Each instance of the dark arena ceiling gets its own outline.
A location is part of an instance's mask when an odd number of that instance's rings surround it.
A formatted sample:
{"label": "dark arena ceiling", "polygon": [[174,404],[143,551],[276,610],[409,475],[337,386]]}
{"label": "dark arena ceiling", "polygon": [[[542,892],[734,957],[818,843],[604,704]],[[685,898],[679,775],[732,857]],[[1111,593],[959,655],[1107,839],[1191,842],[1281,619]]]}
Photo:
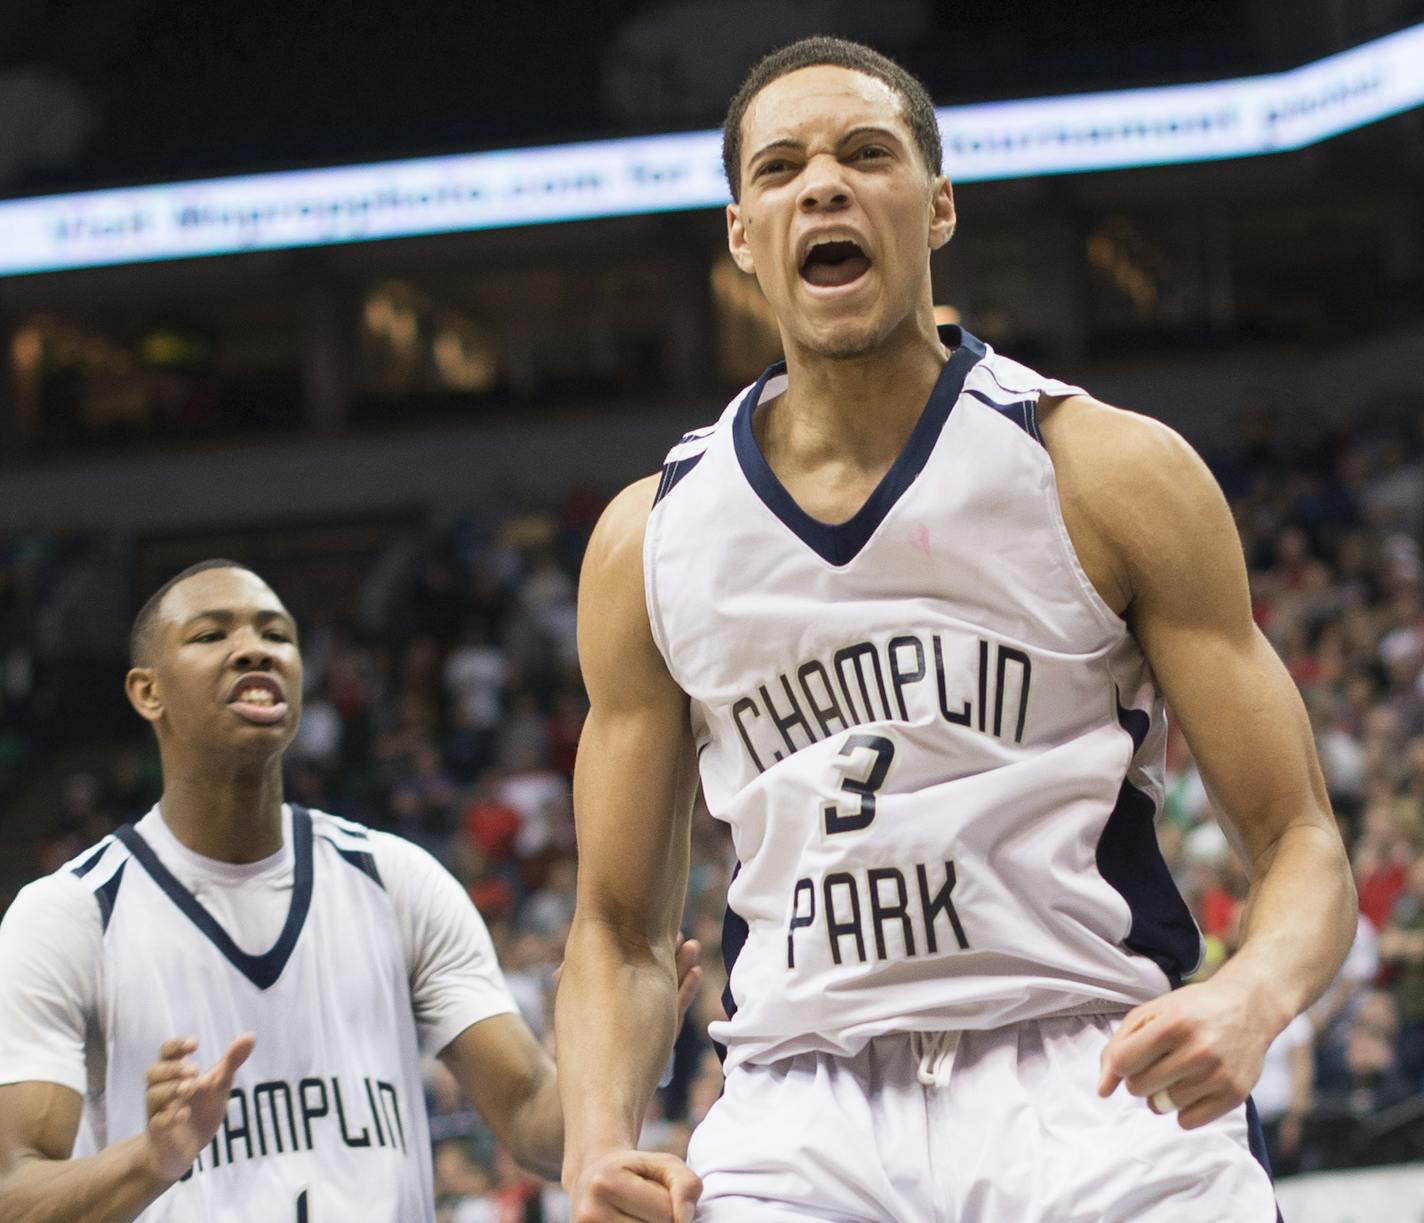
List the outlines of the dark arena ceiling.
{"label": "dark arena ceiling", "polygon": [[1286,68],[1409,23],[1424,14],[1422,0],[1384,0],[1347,6],[1324,0],[1093,0],[975,0],[957,5],[920,0],[676,0],[601,0],[597,3],[374,2],[310,5],[264,0],[222,6],[174,0],[105,0],[103,4],[9,0],[0,9],[0,196],[21,196],[88,187],[714,125],[746,66],[762,52],[808,33],[827,32],[862,39],[900,59],[925,80],[940,103],[1185,81]]}

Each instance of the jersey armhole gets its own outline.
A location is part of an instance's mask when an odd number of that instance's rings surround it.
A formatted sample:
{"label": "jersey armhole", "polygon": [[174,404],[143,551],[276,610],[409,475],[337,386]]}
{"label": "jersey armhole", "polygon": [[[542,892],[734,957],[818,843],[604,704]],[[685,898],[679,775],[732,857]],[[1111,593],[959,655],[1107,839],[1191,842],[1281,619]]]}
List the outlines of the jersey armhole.
{"label": "jersey armhole", "polygon": [[644,600],[653,642],[670,674],[676,682],[672,669],[665,631],[662,621],[657,591],[656,556],[660,525],[659,503],[654,503],[645,525],[642,553]]}
{"label": "jersey armhole", "polygon": [[[1077,553],[1063,515],[1056,468],[1049,448],[1040,438],[1039,445],[1049,472],[1046,495],[1049,502],[1048,509],[1064,564],[1073,577],[1082,594],[1085,603],[1100,622],[1116,634],[1127,633],[1127,621],[1109,606],[1086,572]],[[1039,388],[1034,400],[1032,412],[1036,432],[1038,404],[1044,394],[1056,397],[1087,393],[1078,388],[1059,383],[1050,383]]]}

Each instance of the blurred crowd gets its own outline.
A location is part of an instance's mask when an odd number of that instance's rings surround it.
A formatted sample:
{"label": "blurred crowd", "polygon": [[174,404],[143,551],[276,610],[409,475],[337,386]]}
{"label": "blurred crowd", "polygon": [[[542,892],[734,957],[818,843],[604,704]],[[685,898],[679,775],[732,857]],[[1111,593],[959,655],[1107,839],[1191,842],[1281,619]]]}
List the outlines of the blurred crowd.
{"label": "blurred crowd", "polygon": [[[1208,457],[1228,497],[1246,550],[1255,618],[1302,693],[1334,810],[1354,867],[1361,907],[1354,944],[1333,985],[1272,1046],[1255,1098],[1279,1173],[1424,1157],[1424,556],[1424,405],[1399,405],[1384,417],[1350,416],[1313,428],[1259,409],[1242,415],[1233,444]],[[1207,937],[1206,975],[1229,955],[1238,935],[1247,878],[1212,815],[1211,801],[1184,739],[1174,731],[1169,750],[1169,794],[1158,832],[1165,854]]]}
{"label": "blurred crowd", "polygon": [[[1332,801],[1355,868],[1361,901],[1358,935],[1346,965],[1326,995],[1274,1043],[1255,1097],[1281,1173],[1424,1156],[1424,555],[1424,411],[1410,416],[1400,406],[1382,421],[1344,420],[1308,428],[1260,409],[1243,414],[1232,442],[1206,454],[1232,505],[1244,544],[1257,619],[1304,696]],[[551,1042],[553,984],[574,903],[575,862],[570,790],[574,755],[587,707],[575,651],[575,575],[602,499],[576,491],[558,508],[493,521],[471,516],[430,531],[423,560],[379,630],[324,616],[303,624],[306,712],[288,760],[290,798],[405,835],[434,852],[466,887],[489,927],[519,1008],[538,1035]],[[703,811],[696,820],[685,929],[703,941],[706,982],[678,1041],[669,1080],[649,1109],[646,1144],[677,1153],[720,1090],[720,1066],[704,1032],[721,1010],[720,927],[732,853],[724,830]],[[563,1218],[562,1193],[521,1173],[497,1146],[437,1062],[428,1075],[441,1220],[456,1223]],[[1231,953],[1240,923],[1247,877],[1226,843],[1186,742],[1174,731],[1169,748],[1169,789],[1159,831],[1164,853],[1207,938],[1206,975]],[[138,817],[156,797],[157,775],[150,749],[117,750],[103,770],[70,775],[56,797],[44,865],[51,869],[119,821]],[[0,566],[1,611],[16,608],[14,548]],[[0,704],[0,788],[9,756],[10,704]]]}

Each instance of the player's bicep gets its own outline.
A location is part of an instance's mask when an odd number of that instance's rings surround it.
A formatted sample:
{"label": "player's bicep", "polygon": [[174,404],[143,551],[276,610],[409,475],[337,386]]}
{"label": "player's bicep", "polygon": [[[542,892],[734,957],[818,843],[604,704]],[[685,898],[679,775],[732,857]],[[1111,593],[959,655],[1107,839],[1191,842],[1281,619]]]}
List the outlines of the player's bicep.
{"label": "player's bicep", "polygon": [[643,586],[642,541],[654,485],[645,481],[626,490],[608,509],[591,542],[580,586],[579,629],[580,660],[590,698],[590,710],[581,736],[575,774],[575,811],[580,853],[580,905],[612,920],[662,927],[681,909],[694,770],[687,700],[672,679],[653,638]]}
{"label": "player's bicep", "polygon": [[27,1159],[63,1160],[71,1157],[81,1118],[83,1101],[78,1092],[59,1084],[44,1082],[22,1082],[0,1085],[0,1178]]}
{"label": "player's bicep", "polygon": [[1205,783],[1235,840],[1250,861],[1260,856],[1292,822],[1328,823],[1328,804],[1305,709],[1284,665],[1254,623],[1242,550],[1227,503],[1204,464],[1179,438],[1162,444],[1158,471],[1144,480],[1145,497],[1132,535],[1129,560],[1134,590],[1128,620],[1193,751]]}

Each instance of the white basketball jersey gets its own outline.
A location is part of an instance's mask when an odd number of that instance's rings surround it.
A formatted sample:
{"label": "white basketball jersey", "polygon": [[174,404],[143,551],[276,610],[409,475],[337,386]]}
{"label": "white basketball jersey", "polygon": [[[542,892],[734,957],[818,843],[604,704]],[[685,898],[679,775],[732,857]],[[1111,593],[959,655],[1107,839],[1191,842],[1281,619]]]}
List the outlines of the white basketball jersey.
{"label": "white basketball jersey", "polygon": [[689,696],[703,790],[710,812],[730,825],[737,856],[724,931],[729,1021],[712,1026],[730,1062],[766,1062],[810,1050],[852,1054],[886,1031],[992,1028],[1027,1018],[1127,1008],[1159,994],[1195,970],[1201,937],[1157,850],[1154,821],[1162,790],[1166,718],[1138,644],[1092,587],[1073,552],[1061,514],[1052,465],[1034,422],[1038,396],[1079,392],[1004,358],[956,327],[941,335],[953,351],[905,448],[856,516],[834,527],[810,518],[788,495],[762,456],[752,426],[753,409],[786,389],[785,366],[774,366],[730,405],[715,426],[687,435],[669,455],[646,530],[644,563],[650,625],[673,678]]}
{"label": "white basketball jersey", "polygon": [[185,1177],[140,1216],[144,1223],[329,1223],[358,1219],[375,1223],[434,1222],[431,1159],[410,990],[395,916],[362,826],[292,806],[293,869],[290,910],[277,940],[264,954],[245,953],[130,826],[105,839],[74,868],[97,897],[104,925],[99,1027],[107,1058],[103,1096],[88,1100],[80,1154],[145,1130],[144,1075],[163,1042],[177,1035],[197,1036],[199,1065],[206,1069],[243,1031],[256,1033],[256,1049],[237,1073],[224,1123]]}

